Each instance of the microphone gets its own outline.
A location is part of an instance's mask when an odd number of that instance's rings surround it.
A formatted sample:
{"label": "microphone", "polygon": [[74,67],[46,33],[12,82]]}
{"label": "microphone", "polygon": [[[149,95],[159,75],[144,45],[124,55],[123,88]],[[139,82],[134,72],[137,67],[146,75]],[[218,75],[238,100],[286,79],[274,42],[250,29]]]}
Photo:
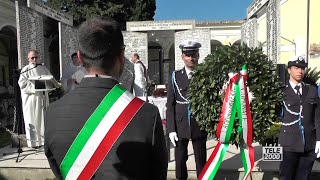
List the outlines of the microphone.
{"label": "microphone", "polygon": [[29,69],[28,68],[24,71],[19,73],[22,74],[31,70],[35,68],[40,65],[44,65],[44,63],[37,63],[33,65],[35,66]]}
{"label": "microphone", "polygon": [[44,63],[36,63],[35,66],[36,67],[40,65],[44,65]]}

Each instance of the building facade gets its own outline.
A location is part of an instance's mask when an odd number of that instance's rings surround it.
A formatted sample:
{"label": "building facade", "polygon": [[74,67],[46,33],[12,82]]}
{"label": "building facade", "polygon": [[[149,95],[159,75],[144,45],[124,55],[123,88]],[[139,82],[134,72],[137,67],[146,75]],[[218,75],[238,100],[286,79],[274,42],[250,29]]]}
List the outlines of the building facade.
{"label": "building facade", "polygon": [[254,35],[255,46],[262,46],[269,58],[279,64],[286,64],[291,57],[297,55],[305,55],[310,68],[320,67],[320,24],[318,18],[320,15],[320,11],[317,10],[320,6],[320,1],[316,0],[309,0],[305,1],[297,0],[254,0],[247,10],[247,20],[245,24],[254,21],[255,26],[252,30]]}
{"label": "building facade", "polygon": [[[178,46],[184,40],[191,39],[200,41],[203,46],[200,51],[200,63],[209,54],[215,50],[218,46],[225,45],[240,44],[241,38],[241,26],[244,21],[223,21],[197,22],[194,20],[176,20],[174,21],[151,21],[127,22],[127,31],[123,31],[126,45],[126,54],[127,62],[126,64],[127,76],[123,78],[124,84],[129,84],[130,78],[128,78],[132,72],[132,65],[130,61],[130,55],[134,52],[139,53],[142,60],[147,66],[150,79],[157,84],[166,84],[168,80],[168,76],[172,71],[183,67],[183,62],[181,59],[181,52]],[[56,78],[60,79],[63,70],[69,57],[76,49],[77,42],[75,38],[76,32],[75,28],[67,24],[55,21],[48,17],[20,4],[18,13],[16,10],[17,6],[14,1],[7,0],[3,0],[0,7],[6,9],[0,12],[0,25],[1,29],[0,40],[0,45],[7,48],[1,48],[0,59],[1,72],[0,83],[7,88],[12,82],[12,74],[11,70],[23,67],[26,63],[26,54],[29,49],[37,49],[40,53],[41,59]],[[53,24],[56,30],[52,30],[52,26],[46,24]]]}
{"label": "building facade", "polygon": [[[59,12],[46,7],[45,1],[31,1],[34,3],[28,5],[26,1],[0,0],[0,96],[9,97],[12,99],[16,88],[14,80],[15,75],[27,62],[27,52],[31,49],[39,50],[40,60],[49,69],[56,79],[60,79],[63,73],[64,67],[70,59],[70,55],[77,50],[77,29],[70,24],[70,19]],[[139,53],[142,60],[148,69],[148,73],[151,80],[156,84],[167,84],[169,73],[184,66],[181,56],[181,51],[178,46],[182,41],[191,39],[201,42],[202,46],[200,50],[200,63],[209,54],[213,52],[218,46],[225,45],[238,45],[241,41],[241,27],[244,21],[219,21],[197,22],[194,20],[171,20],[167,21],[153,21],[127,22],[127,30],[123,32],[126,46],[126,61],[124,73],[120,80],[128,89],[131,83],[133,70],[133,65],[130,61],[130,57],[133,52]],[[1,111],[6,111],[4,116],[8,122],[1,121],[2,125],[8,125],[12,119],[8,117],[9,111],[9,100],[4,102],[0,101],[0,119],[2,119]]]}
{"label": "building facade", "polygon": [[130,46],[126,49],[128,58],[131,52],[136,52],[143,55],[141,59],[148,68],[148,73],[151,80],[156,84],[167,84],[169,75],[173,70],[180,69],[184,66],[181,56],[181,50],[178,48],[180,43],[185,40],[195,40],[201,43],[202,45],[199,52],[200,56],[199,62],[201,63],[207,55],[215,51],[218,46],[227,45],[239,45],[241,42],[241,27],[245,20],[231,21],[209,21],[197,22],[194,20],[167,20],[163,21],[149,21],[127,22],[127,32],[131,32],[140,35],[145,35],[144,45],[148,45],[145,48],[141,49],[141,44],[131,36],[131,41],[128,39],[124,42]]}

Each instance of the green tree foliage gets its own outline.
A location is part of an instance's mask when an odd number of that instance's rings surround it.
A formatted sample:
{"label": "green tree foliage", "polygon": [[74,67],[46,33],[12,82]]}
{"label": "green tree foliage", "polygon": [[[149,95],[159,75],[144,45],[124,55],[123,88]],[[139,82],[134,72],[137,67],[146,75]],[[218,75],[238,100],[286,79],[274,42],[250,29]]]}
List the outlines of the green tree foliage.
{"label": "green tree foliage", "polygon": [[49,0],[48,4],[56,9],[60,10],[65,5],[73,16],[75,26],[77,26],[87,19],[94,16],[106,16],[111,17],[118,21],[121,25],[124,31],[127,21],[134,21],[153,20],[153,16],[155,15],[156,5],[155,0]]}
{"label": "green tree foliage", "polygon": [[[266,138],[265,133],[275,121],[276,123],[281,112],[281,105],[283,96],[281,88],[281,83],[276,72],[276,67],[263,53],[261,48],[251,49],[245,45],[239,46],[223,46],[217,49],[214,53],[207,56],[202,64],[199,64],[191,82],[189,94],[191,105],[191,110],[195,117],[201,128],[206,130],[209,134],[214,135],[217,127],[218,121],[221,111],[222,103],[224,96],[223,87],[228,81],[228,73],[233,72],[240,72],[242,65],[247,64],[248,77],[247,84],[251,92],[253,92],[254,98],[250,104],[253,124],[253,137],[255,142],[263,142]],[[238,145],[242,137],[237,131],[239,124],[239,120],[236,118],[233,131],[231,138],[231,143]]]}
{"label": "green tree foliage", "polygon": [[304,82],[311,85],[316,86],[318,85],[316,84],[317,82],[320,78],[320,71],[317,71],[317,70],[316,66],[315,68],[311,69],[313,68],[307,68],[305,71],[305,75],[303,81]]}

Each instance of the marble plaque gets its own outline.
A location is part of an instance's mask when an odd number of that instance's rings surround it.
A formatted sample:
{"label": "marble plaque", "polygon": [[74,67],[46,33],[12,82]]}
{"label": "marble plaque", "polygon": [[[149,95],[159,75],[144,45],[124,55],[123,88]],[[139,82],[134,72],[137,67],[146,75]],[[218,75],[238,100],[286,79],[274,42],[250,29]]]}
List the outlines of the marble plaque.
{"label": "marble plaque", "polygon": [[165,20],[161,20],[163,21],[136,21],[128,22],[126,23],[126,27],[127,31],[142,31],[161,30],[177,30],[194,29],[195,25],[195,20],[169,20],[171,21]]}

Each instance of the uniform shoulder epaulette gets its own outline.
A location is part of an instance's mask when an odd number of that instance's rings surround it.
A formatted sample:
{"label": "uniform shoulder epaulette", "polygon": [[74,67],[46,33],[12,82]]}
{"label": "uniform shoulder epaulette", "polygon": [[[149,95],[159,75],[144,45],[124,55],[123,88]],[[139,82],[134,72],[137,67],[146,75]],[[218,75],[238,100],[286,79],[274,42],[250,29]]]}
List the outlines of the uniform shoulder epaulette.
{"label": "uniform shoulder epaulette", "polygon": [[181,73],[183,73],[183,69],[177,69],[179,70],[174,70],[175,75],[176,74]]}
{"label": "uniform shoulder epaulette", "polygon": [[283,89],[288,87],[288,85],[282,85],[278,88]]}

